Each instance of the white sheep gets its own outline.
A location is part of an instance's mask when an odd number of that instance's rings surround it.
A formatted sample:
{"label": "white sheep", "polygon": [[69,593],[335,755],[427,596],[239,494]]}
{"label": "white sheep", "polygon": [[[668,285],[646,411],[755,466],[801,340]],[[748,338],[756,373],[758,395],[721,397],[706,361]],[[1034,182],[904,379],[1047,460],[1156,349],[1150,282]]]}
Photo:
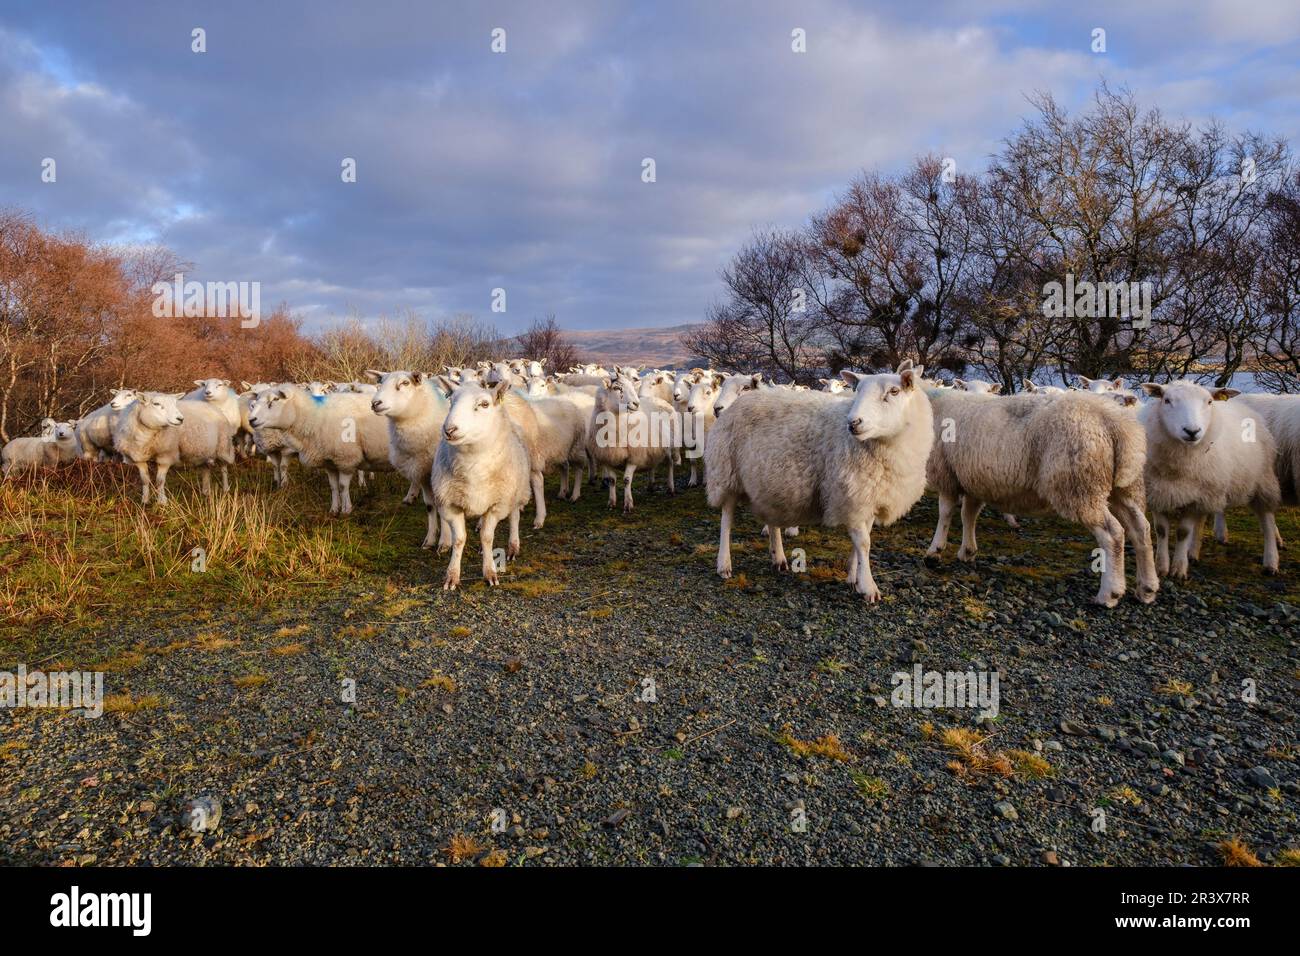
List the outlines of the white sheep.
{"label": "white sheep", "polygon": [[822,386],[821,390],[830,394],[842,394],[851,390],[849,386],[844,382],[842,378],[819,378],[817,382]]}
{"label": "white sheep", "polygon": [[123,458],[136,466],[142,482],[142,503],[149,504],[151,483],[149,467],[153,464],[155,471],[153,486],[160,506],[168,503],[165,484],[168,471],[177,465],[198,467],[201,471],[201,488],[204,493],[211,493],[210,471],[213,465],[220,463],[224,490],[228,490],[228,466],[234,464],[233,428],[220,410],[203,401],[181,401],[177,395],[152,392],[137,392],[135,400],[118,415],[114,428],[114,448]]}
{"label": "white sheep", "polygon": [[591,418],[588,450],[609,481],[609,507],[617,506],[617,493],[614,470],[622,470],[624,487],[623,504],[625,513],[634,509],[632,482],[637,468],[651,468],[666,461],[668,467],[668,493],[675,494],[673,451],[681,446],[680,422],[671,404],[652,396],[643,398],[639,394],[636,380],[625,376],[604,380],[596,395]]}
{"label": "white sheep", "polygon": [[[1283,504],[1292,505],[1300,504],[1300,395],[1273,395],[1254,393],[1243,393],[1235,400],[1250,405],[1264,418],[1277,446],[1275,465]],[[1215,536],[1222,543],[1228,543],[1228,534],[1223,512],[1215,514]],[[1278,548],[1285,547],[1280,531],[1277,535]]]}
{"label": "white sheep", "polygon": [[1042,396],[1050,396],[1064,394],[1067,390],[1057,386],[1047,385],[1039,385],[1031,380],[1026,379],[1022,383],[1022,390],[1026,393]]}
{"label": "white sheep", "polygon": [[953,381],[953,387],[958,390],[981,394],[991,394],[996,395],[1001,393],[1001,385],[979,380],[969,380],[956,377]]}
{"label": "white sheep", "polygon": [[9,440],[0,451],[0,475],[7,477],[12,473],[19,473],[30,470],[55,467],[59,462],[59,449],[55,442],[55,438],[59,425],[51,417],[41,420],[39,434],[35,436],[22,436]]}
{"label": "white sheep", "polygon": [[770,527],[769,556],[778,571],[788,568],[780,530],[783,525],[811,523],[847,528],[852,542],[847,581],[871,603],[881,600],[870,566],[871,532],[874,524],[889,525],[908,512],[924,492],[926,463],[934,437],[929,402],[918,384],[922,371],[905,361],[897,374],[865,375],[845,370],[841,377],[855,386],[853,397],[838,397],[825,392],[784,393],[754,389],[738,398],[716,422],[705,448],[709,505],[722,509],[717,572],[725,579],[732,575],[730,537],[736,504],[743,500]]}
{"label": "white sheep", "polygon": [[[545,472],[558,465],[561,470],[559,496],[573,502],[579,501],[582,485],[582,470],[588,466],[590,460],[587,450],[590,423],[595,402],[594,395],[576,388],[565,388],[563,392],[551,392],[555,384],[540,376],[529,376],[527,389],[522,393],[531,405],[538,420],[540,438],[538,451]],[[578,464],[579,471],[571,480],[571,467]]]}
{"label": "white sheep", "polygon": [[452,551],[444,582],[446,591],[459,587],[462,557],[467,537],[466,519],[478,517],[484,579],[490,587],[499,583],[493,551],[496,525],[504,518],[509,518],[508,560],[519,554],[519,517],[530,496],[531,462],[520,431],[505,407],[510,381],[502,380],[489,389],[466,383],[454,388],[434,460],[430,483],[437,505],[450,530]]}
{"label": "white sheep", "polygon": [[371,398],[371,411],[386,418],[389,432],[389,459],[394,469],[407,478],[415,492],[423,497],[427,518],[427,531],[421,547],[431,548],[438,544],[442,551],[450,545],[450,535],[445,523],[440,526],[443,534],[439,540],[440,523],[431,484],[433,461],[449,406],[446,392],[432,379],[418,372],[404,371],[383,372],[372,370],[366,374],[378,377],[377,389]]}
{"label": "white sheep", "polygon": [[95,409],[78,421],[77,428],[77,438],[82,450],[82,457],[88,460],[95,459],[104,459],[114,454],[113,439],[113,428],[119,412],[136,400],[136,390],[124,388],[112,389],[112,397],[109,402]]}
{"label": "white sheep", "polygon": [[287,384],[267,389],[256,398],[249,416],[252,427],[280,429],[288,445],[294,449],[303,467],[325,469],[331,491],[331,514],[349,515],[352,510],[350,487],[353,476],[362,470],[391,470],[387,421],[370,410],[370,396],[354,393],[334,393],[315,397],[303,388]]}
{"label": "white sheep", "polygon": [[[1191,381],[1181,380],[1163,384],[1148,382],[1140,386],[1154,401],[1147,403],[1137,415],[1147,435],[1146,486],[1148,502],[1156,522],[1158,571],[1176,578],[1187,578],[1190,560],[1198,556],[1201,531],[1208,516],[1232,507],[1248,505],[1256,512],[1264,539],[1262,560],[1265,573],[1276,573],[1279,566],[1275,513],[1282,499],[1275,467],[1276,443],[1265,418],[1254,405],[1230,400],[1240,394],[1235,388],[1217,388],[1212,391]],[[1175,527],[1178,540],[1171,560],[1169,546],[1171,526]]]}
{"label": "white sheep", "polygon": [[986,502],[1013,514],[1049,511],[1089,528],[1102,551],[1101,583],[1094,602],[1113,608],[1126,591],[1123,545],[1127,536],[1135,552],[1139,601],[1153,602],[1158,586],[1148,523],[1144,513],[1143,468],[1146,441],[1142,427],[1113,402],[1085,392],[1063,393],[1045,401],[1042,397],[1023,394],[1005,397],[935,389],[928,393],[934,412],[935,441],[926,476],[939,498],[939,518],[928,552],[931,556],[944,550],[952,514],[960,501],[963,533],[958,560],[973,561],[977,548],[975,531],[978,514]]}
{"label": "white sheep", "polygon": [[1121,376],[1112,380],[1102,379],[1092,379],[1080,374],[1075,374],[1075,381],[1078,388],[1098,394],[1104,394],[1110,392],[1126,392],[1126,382]]}

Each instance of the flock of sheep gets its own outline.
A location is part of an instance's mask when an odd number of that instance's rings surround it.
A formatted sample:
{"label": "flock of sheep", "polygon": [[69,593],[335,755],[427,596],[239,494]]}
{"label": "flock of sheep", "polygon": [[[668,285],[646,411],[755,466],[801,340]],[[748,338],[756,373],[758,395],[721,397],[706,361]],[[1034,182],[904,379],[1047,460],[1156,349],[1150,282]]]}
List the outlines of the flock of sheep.
{"label": "flock of sheep", "polygon": [[[1124,542],[1133,547],[1138,599],[1153,602],[1162,576],[1186,577],[1210,515],[1219,541],[1226,541],[1225,508],[1250,506],[1261,523],[1264,571],[1276,574],[1281,540],[1273,517],[1283,501],[1294,504],[1300,489],[1300,396],[1255,395],[1183,381],[1141,384],[1145,402],[1121,380],[1079,378],[1077,389],[1027,385],[1018,395],[1002,396],[986,382],[929,380],[908,360],[888,374],[841,373],[817,390],[765,382],[761,373],[729,374],[698,368],[685,372],[587,365],[548,375],[542,361],[514,360],[447,368],[441,376],[411,371],[369,371],[367,383],[244,383],[237,393],[225,379],[201,379],[187,395],[119,388],[109,402],[75,422],[43,421],[41,435],[14,439],[0,453],[4,473],[84,459],[118,459],[136,465],[145,502],[166,503],[166,474],[175,466],[200,468],[204,492],[211,492],[211,468],[220,466],[223,490],[236,457],[258,455],[271,463],[275,485],[287,483],[291,459],[328,476],[332,515],[352,512],[351,483],[380,470],[396,470],[410,482],[405,502],[423,499],[429,519],[422,547],[452,551],[443,587],[458,587],[469,519],[478,519],[484,580],[496,585],[495,526],[508,520],[506,561],[518,555],[520,513],[532,501],[535,529],[546,522],[544,477],[559,472],[559,497],[576,502],[586,480],[608,479],[610,507],[617,506],[617,473],[622,473],[624,511],[634,508],[633,475],[665,466],[668,493],[675,493],[675,465],[690,464],[689,487],[699,484],[702,468],[709,504],[722,512],[717,572],[732,575],[730,536],[736,507],[743,502],[764,523],[773,567],[789,568],[782,539],[808,524],[845,528],[851,540],[847,580],[869,603],[881,599],[870,568],[871,532],[904,516],[928,488],[938,495],[939,515],[929,554],[944,550],[953,512],[960,507],[962,538],[958,559],[974,559],[976,518],[986,503],[1002,511],[1014,526],[1018,513],[1049,512],[1086,527],[1096,538],[1100,585],[1094,601],[1112,608],[1126,592]],[[1157,533],[1153,551],[1148,509]]]}

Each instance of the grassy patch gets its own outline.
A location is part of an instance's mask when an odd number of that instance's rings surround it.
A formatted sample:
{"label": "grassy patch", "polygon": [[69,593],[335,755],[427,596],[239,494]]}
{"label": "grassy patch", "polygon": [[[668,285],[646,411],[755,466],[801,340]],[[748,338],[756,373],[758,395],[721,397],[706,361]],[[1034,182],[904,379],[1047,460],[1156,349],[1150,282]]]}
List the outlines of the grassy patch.
{"label": "grassy patch", "polygon": [[851,755],[846,751],[837,735],[827,734],[813,740],[802,740],[793,736],[790,725],[786,724],[776,738],[777,742],[789,748],[797,757],[820,757],[836,761],[847,762],[852,760]]}
{"label": "grassy patch", "polygon": [[113,713],[127,715],[159,708],[163,702],[158,695],[146,695],[136,698],[127,693],[112,695],[107,695],[104,700],[103,708],[105,713]]}
{"label": "grassy patch", "polygon": [[1263,865],[1256,856],[1239,837],[1232,837],[1221,841],[1217,846],[1224,865],[1230,867],[1258,867]]}

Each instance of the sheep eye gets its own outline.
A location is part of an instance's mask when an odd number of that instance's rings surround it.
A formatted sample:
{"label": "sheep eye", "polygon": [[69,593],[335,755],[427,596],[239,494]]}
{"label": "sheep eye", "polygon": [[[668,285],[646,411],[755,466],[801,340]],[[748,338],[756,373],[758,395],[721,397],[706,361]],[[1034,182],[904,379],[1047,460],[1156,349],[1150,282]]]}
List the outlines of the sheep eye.
{"label": "sheep eye", "polygon": [[896,396],[900,394],[900,390],[897,386],[890,389],[889,394],[892,396]]}

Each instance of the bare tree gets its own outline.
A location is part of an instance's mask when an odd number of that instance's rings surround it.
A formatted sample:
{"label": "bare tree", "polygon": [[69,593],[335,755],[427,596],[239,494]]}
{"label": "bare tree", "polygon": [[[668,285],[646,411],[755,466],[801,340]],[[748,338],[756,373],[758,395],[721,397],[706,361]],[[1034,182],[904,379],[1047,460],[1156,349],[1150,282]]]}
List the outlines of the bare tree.
{"label": "bare tree", "polygon": [[528,359],[545,360],[546,369],[563,373],[580,360],[578,351],[559,326],[555,316],[552,312],[544,319],[534,319],[527,330],[516,338],[514,344],[514,356]]}

